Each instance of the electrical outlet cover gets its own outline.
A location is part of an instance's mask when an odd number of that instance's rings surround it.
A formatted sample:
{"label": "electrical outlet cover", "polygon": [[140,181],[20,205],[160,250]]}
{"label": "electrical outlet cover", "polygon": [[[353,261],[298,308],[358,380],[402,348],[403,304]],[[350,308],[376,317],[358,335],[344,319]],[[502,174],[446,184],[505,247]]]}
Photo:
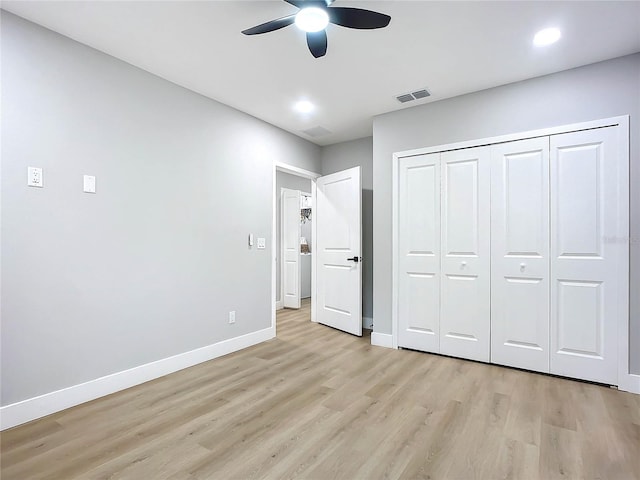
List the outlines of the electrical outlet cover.
{"label": "electrical outlet cover", "polygon": [[33,187],[43,188],[43,175],[42,168],[34,167],[28,167],[28,181],[27,185]]}

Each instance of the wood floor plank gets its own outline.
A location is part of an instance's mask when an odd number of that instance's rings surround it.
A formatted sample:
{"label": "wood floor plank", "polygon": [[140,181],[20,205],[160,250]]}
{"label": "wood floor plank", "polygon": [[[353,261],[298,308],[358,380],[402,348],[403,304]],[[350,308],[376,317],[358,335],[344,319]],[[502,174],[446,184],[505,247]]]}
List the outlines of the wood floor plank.
{"label": "wood floor plank", "polygon": [[516,479],[534,479],[541,478],[539,472],[539,450],[538,446],[507,438],[503,438],[495,463],[492,467],[491,471],[487,471],[488,478],[493,477],[507,480]]}
{"label": "wood floor plank", "polygon": [[548,480],[574,478],[591,478],[591,476],[583,471],[583,462],[584,460],[580,454],[580,449],[579,434],[575,431],[543,422],[541,432],[541,442],[539,464],[539,476]]}
{"label": "wood floor plank", "polygon": [[597,385],[447,357],[371,346],[368,331],[361,339],[309,321],[309,300],[297,311],[284,309],[277,314],[277,338],[220,358],[3,432],[0,436],[1,448],[0,476],[3,480],[146,479],[188,480],[329,479],[369,480],[382,479],[575,479],[640,480],[640,397]]}

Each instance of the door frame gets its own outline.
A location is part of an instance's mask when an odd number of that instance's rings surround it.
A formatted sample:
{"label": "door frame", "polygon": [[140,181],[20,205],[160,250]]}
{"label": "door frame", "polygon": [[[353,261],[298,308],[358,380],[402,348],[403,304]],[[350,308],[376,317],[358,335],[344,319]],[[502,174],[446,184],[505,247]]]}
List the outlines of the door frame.
{"label": "door frame", "polygon": [[[619,127],[619,151],[629,169],[630,163],[630,115],[624,115],[615,117],[540,129],[497,136],[396,152],[392,155],[392,333],[392,348],[398,349],[398,270],[399,260],[398,256],[399,200],[399,159],[414,156],[476,147],[579,131],[614,126]],[[630,320],[629,299],[630,261],[629,263],[630,245],[628,249],[621,249],[617,262],[619,266],[626,267],[626,274],[620,276],[620,286],[618,294],[618,305],[619,309],[618,320],[618,389],[640,394],[640,375],[631,373],[629,365],[629,333]],[[617,238],[630,239],[630,209],[629,182],[623,182],[620,186],[620,196],[623,200],[619,210]]]}
{"label": "door frame", "polygon": [[[276,186],[276,176],[278,171],[309,179],[311,180],[312,186],[311,197],[312,195],[312,205],[315,204],[316,188],[315,180],[322,175],[321,174],[292,165],[280,162],[274,160],[272,170],[272,205],[271,266],[271,326],[275,335],[277,335],[276,326],[276,273],[277,252],[276,243],[277,226],[276,221],[276,213],[278,208]],[[311,321],[315,322],[316,303],[316,269],[315,256],[312,254],[312,284],[311,289],[312,293],[311,304]],[[315,224],[312,223],[312,245],[314,245],[316,233]]]}

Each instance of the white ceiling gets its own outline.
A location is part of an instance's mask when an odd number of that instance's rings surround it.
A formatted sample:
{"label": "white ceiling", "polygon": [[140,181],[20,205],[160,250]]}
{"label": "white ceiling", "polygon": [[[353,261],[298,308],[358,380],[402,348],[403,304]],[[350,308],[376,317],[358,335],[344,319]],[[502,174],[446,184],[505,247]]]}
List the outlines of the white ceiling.
{"label": "white ceiling", "polygon": [[[458,2],[337,0],[334,6],[352,6],[380,11],[393,17],[386,29],[366,31],[348,29],[331,25],[328,29],[328,52],[324,58],[314,59],[307,49],[303,33],[293,26],[263,35],[244,36],[239,31],[298,10],[282,0],[236,1],[2,1],[2,8],[114,56],[182,86],[229,105],[323,146],[370,135],[374,115],[571,68],[640,51],[640,2],[529,1],[523,2]],[[551,25],[560,28],[563,36],[559,43],[542,49],[531,46],[534,32]],[[395,100],[395,95],[428,87],[433,97],[402,105]],[[292,111],[292,104],[304,97],[318,106],[315,113],[304,117]],[[334,133],[313,139],[300,131],[320,125]]]}

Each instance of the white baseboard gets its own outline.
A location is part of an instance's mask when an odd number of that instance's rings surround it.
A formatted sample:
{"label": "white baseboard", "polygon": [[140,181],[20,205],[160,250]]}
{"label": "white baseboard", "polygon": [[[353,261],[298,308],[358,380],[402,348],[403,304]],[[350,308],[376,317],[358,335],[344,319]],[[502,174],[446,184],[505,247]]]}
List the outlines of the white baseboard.
{"label": "white baseboard", "polygon": [[276,310],[280,310],[283,309],[282,301],[280,300],[279,300],[275,302],[275,308]]}
{"label": "white baseboard", "polygon": [[371,317],[363,317],[363,328],[368,329],[372,329],[373,325],[373,318]]}
{"label": "white baseboard", "polygon": [[390,334],[385,334],[377,332],[372,332],[371,337],[371,345],[384,347],[389,348],[393,348],[392,335]]}
{"label": "white baseboard", "polygon": [[624,391],[636,394],[640,394],[640,375],[634,374],[629,374],[621,376],[623,378],[619,378],[619,382],[618,389]]}
{"label": "white baseboard", "polygon": [[0,430],[4,430],[30,421],[95,399],[106,395],[132,387],[186,368],[217,358],[268,340],[275,336],[275,328],[271,327],[223,341],[173,356],[109,375],[76,385],[11,404],[0,408]]}

